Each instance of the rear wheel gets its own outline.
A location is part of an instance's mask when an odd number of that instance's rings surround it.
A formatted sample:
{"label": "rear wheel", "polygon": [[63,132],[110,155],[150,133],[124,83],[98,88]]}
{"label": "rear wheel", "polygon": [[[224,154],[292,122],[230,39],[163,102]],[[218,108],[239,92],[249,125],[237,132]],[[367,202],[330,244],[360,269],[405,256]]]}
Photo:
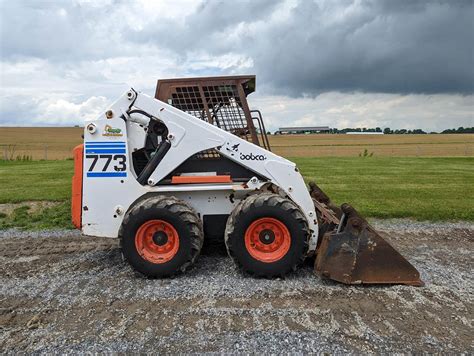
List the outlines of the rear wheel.
{"label": "rear wheel", "polygon": [[196,260],[201,250],[204,238],[200,219],[193,209],[184,202],[174,197],[160,196],[153,196],[139,202],[127,212],[120,230],[121,245],[123,253],[128,262],[138,271],[149,277],[168,277],[183,272],[192,266]]}
{"label": "rear wheel", "polygon": [[251,196],[239,203],[229,217],[226,227],[225,238],[226,246],[229,254],[240,269],[249,274],[261,277],[281,277],[295,270],[304,260],[308,248],[309,230],[306,220],[297,205],[290,200],[275,194],[264,193]]}

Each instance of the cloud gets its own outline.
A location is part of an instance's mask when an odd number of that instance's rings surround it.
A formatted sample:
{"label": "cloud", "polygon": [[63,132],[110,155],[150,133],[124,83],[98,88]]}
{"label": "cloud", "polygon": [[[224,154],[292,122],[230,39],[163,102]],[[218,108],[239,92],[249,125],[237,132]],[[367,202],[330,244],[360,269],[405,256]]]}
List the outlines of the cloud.
{"label": "cloud", "polygon": [[82,125],[84,120],[92,119],[98,116],[110,102],[107,98],[101,96],[97,97],[93,96],[83,101],[48,96],[32,98],[25,96],[17,96],[13,97],[1,97],[2,116],[0,119],[0,126],[63,126]]}
{"label": "cloud", "polygon": [[[130,86],[152,95],[157,79],[171,77],[246,74],[257,74],[257,92],[249,99],[269,111],[270,126],[276,127],[286,118],[302,124],[309,123],[350,126],[375,124],[396,127],[410,124],[416,115],[421,127],[443,128],[473,123],[472,107],[474,88],[474,38],[473,1],[402,1],[346,0],[338,2],[323,0],[243,1],[167,1],[163,2],[110,0],[96,1],[81,0],[37,2],[36,1],[0,1],[0,125],[31,124],[75,124],[103,109]],[[273,108],[283,106],[288,109],[279,112]]]}
{"label": "cloud", "polygon": [[129,33],[132,40],[160,44],[184,55],[201,50],[214,54],[221,54],[231,51],[252,57],[256,72],[265,83],[268,91],[296,96],[304,94],[314,95],[329,91],[352,91],[394,93],[474,93],[474,41],[474,12],[472,2],[468,1],[365,1],[300,1],[294,4],[285,2],[276,7],[276,2],[249,2],[258,6],[236,6],[231,2],[206,1],[174,31],[168,31],[173,27],[169,22],[162,26],[151,23],[143,29]]}
{"label": "cloud", "polygon": [[462,127],[470,127],[474,125],[474,95],[464,96],[449,94],[423,95],[417,94],[378,94],[329,92],[313,97],[305,97],[295,98],[284,96],[261,96],[249,97],[249,102],[252,107],[260,109],[263,113],[267,129],[273,132],[280,127],[289,126],[327,126],[340,128],[353,127],[383,127],[414,129],[420,128],[429,131],[441,131],[447,128]]}

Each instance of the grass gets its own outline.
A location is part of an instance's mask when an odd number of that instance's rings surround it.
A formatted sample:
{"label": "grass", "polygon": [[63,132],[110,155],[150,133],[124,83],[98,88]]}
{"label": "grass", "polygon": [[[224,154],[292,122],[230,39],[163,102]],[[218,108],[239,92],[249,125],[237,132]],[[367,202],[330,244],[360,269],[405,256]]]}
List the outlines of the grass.
{"label": "grass", "polygon": [[60,161],[35,161],[29,162],[11,161],[0,161],[0,203],[13,203],[31,200],[62,201],[70,198],[71,188],[71,182],[73,171],[73,160],[62,160]]}
{"label": "grass", "polygon": [[306,181],[315,180],[335,203],[349,202],[364,215],[369,217],[390,218],[404,218],[408,217],[420,220],[444,221],[453,220],[474,220],[474,202],[472,198],[474,194],[474,157],[438,158],[387,158],[373,157],[341,158],[331,157],[329,158],[297,158],[293,159],[298,165]]}
{"label": "grass", "polygon": [[28,201],[58,201],[59,204],[45,208],[39,211],[34,211],[27,205],[21,205],[13,210],[12,214],[0,213],[0,229],[15,227],[25,229],[35,229],[72,228],[70,213],[70,203],[71,181],[73,170],[73,161],[69,160],[61,161],[32,161],[28,162],[8,161],[0,161],[0,203],[16,203]]}
{"label": "grass", "polygon": [[70,201],[67,200],[52,207],[48,207],[39,211],[32,212],[30,207],[26,205],[21,206],[14,209],[11,215],[7,216],[6,214],[0,213],[0,229],[13,228],[26,229],[30,230],[53,229],[61,228],[72,229],[73,227],[70,214]]}
{"label": "grass", "polygon": [[[437,221],[464,220],[474,221],[474,203],[472,198],[474,194],[474,157],[429,158],[387,157],[325,157],[323,158],[294,158],[306,181],[315,180],[335,203],[349,202],[364,215],[368,217],[391,218],[409,218]],[[30,211],[27,206],[18,206],[10,216],[0,214],[0,228],[15,227],[31,229],[44,228],[71,227],[69,202],[71,179],[73,172],[73,161],[0,162],[0,203],[14,203],[26,201],[59,201],[60,204],[35,212]]]}

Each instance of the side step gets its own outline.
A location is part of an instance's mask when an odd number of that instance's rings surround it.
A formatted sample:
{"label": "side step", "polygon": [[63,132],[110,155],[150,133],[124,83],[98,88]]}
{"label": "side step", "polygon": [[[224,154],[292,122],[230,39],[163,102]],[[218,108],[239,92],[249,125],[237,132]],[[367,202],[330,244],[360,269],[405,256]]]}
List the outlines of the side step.
{"label": "side step", "polygon": [[201,175],[192,175],[194,176],[186,175],[180,176],[173,176],[171,182],[173,184],[185,184],[208,183],[232,183],[231,175],[211,175],[207,176]]}

